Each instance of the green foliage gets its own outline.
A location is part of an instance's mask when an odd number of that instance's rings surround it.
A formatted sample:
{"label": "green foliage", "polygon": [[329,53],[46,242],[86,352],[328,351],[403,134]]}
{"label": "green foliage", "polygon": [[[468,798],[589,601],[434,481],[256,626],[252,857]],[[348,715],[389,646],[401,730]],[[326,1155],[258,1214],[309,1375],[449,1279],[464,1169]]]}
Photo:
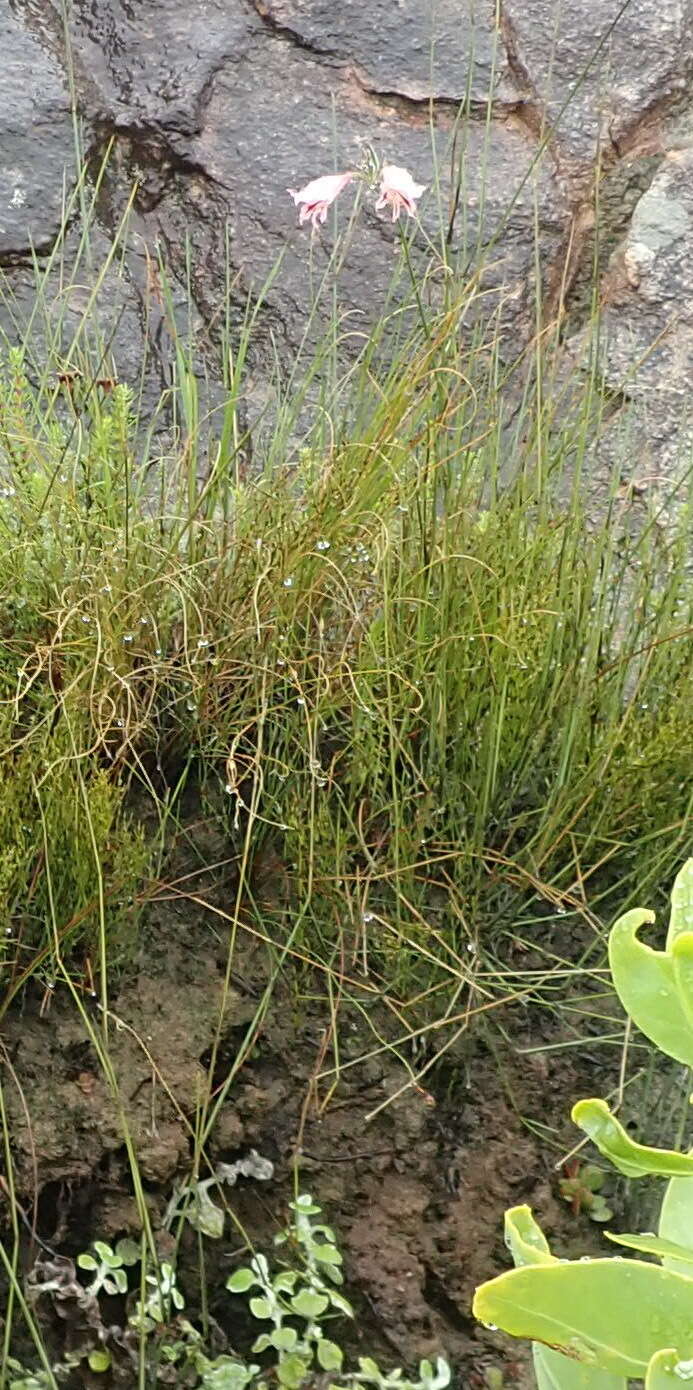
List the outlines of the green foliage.
{"label": "green foliage", "polygon": [[133,1242],[124,1239],[119,1241],[114,1250],[105,1242],[97,1240],[93,1246],[94,1253],[86,1252],[79,1255],[77,1259],[78,1268],[94,1272],[94,1277],[86,1292],[97,1297],[101,1290],[110,1295],[126,1292],[128,1285],[126,1269],[139,1261],[140,1254],[139,1249]]}
{"label": "green foliage", "polygon": [[[610,1236],[613,1241],[659,1259],[660,1265],[620,1258],[557,1262],[527,1207],[506,1213],[506,1237],[517,1268],[477,1288],[474,1303],[476,1316],[512,1334],[534,1340],[538,1385],[572,1385],[570,1365],[581,1362],[587,1388],[601,1386],[603,1373],[618,1377],[613,1386],[626,1384],[624,1378],[640,1378],[656,1390],[693,1377],[693,1157],[672,1151],[652,1148],[633,1142],[603,1101],[592,1099],[578,1102],[572,1115],[601,1151],[626,1176],[668,1175],[671,1179],[661,1209],[659,1234]],[[637,910],[619,919],[611,930],[610,955],[615,985],[622,1003],[648,1037],[678,1061],[693,1053],[693,1028],[686,1021],[693,998],[675,964],[693,938],[693,858],[679,872],[672,895],[672,909],[665,951],[657,952],[639,942],[636,933],[654,915]],[[558,1358],[555,1382],[546,1366],[546,1356]]]}
{"label": "green foliage", "polygon": [[[117,1375],[122,1376],[123,1364],[139,1368],[139,1384],[156,1386],[161,1365],[181,1376],[173,1382],[203,1390],[266,1390],[277,1384],[287,1390],[300,1390],[324,1373],[336,1390],[362,1385],[377,1390],[447,1390],[451,1371],[443,1358],[420,1361],[417,1378],[407,1379],[399,1368],[384,1372],[373,1358],[359,1357],[357,1371],[344,1370],[345,1353],[332,1328],[337,1318],[354,1316],[352,1307],[340,1291],[342,1259],[332,1229],[320,1220],[321,1209],[307,1193],[290,1203],[291,1225],[275,1237],[275,1247],[291,1250],[297,1261],[272,1270],[267,1257],[260,1252],[228,1278],[226,1287],[233,1295],[244,1296],[251,1316],[266,1325],[252,1346],[252,1355],[263,1356],[263,1366],[228,1353],[209,1356],[202,1334],[183,1315],[185,1300],[172,1265],[164,1261],[152,1272],[137,1273],[133,1288],[126,1272],[140,1261],[143,1251],[126,1239],[113,1248],[99,1239],[77,1259],[77,1267],[95,1276],[86,1289],[77,1280],[68,1260],[58,1261],[40,1269],[32,1284],[32,1296],[57,1296],[64,1318],[70,1298],[84,1315],[93,1344],[81,1347],[71,1359],[48,1370],[26,1371],[15,1359],[8,1360],[10,1390],[55,1390],[52,1375],[61,1380],[84,1360],[95,1373],[105,1373],[117,1361]],[[125,1296],[131,1309],[126,1329],[103,1323],[99,1298],[117,1293]],[[170,1374],[163,1374],[162,1383],[172,1383]]]}
{"label": "green foliage", "polygon": [[[13,481],[0,500],[0,696],[12,766],[12,798],[0,792],[0,887],[13,909],[29,915],[22,944],[42,953],[51,911],[72,941],[93,929],[97,857],[106,877],[110,941],[126,937],[123,909],[146,865],[142,842],[126,812],[125,792],[134,785],[158,811],[171,803],[170,769],[195,768],[208,803],[238,844],[247,835],[247,864],[269,847],[281,857],[306,944],[323,953],[336,917],[360,936],[363,903],[344,899],[356,867],[368,863],[369,948],[401,978],[421,967],[421,944],[428,948],[426,971],[436,973],[427,929],[431,884],[444,887],[447,903],[439,921],[453,950],[467,943],[463,920],[496,921],[517,889],[558,900],[598,869],[606,894],[618,879],[636,889],[669,856],[671,827],[688,825],[693,675],[684,638],[693,610],[684,525],[622,537],[612,516],[589,527],[578,490],[559,503],[560,480],[575,467],[596,414],[591,385],[568,429],[527,391],[512,473],[502,479],[508,442],[499,423],[478,434],[472,422],[495,410],[496,386],[484,354],[470,357],[457,340],[458,314],[451,311],[413,337],[375,391],[372,359],[334,388],[332,446],[315,426],[291,470],[261,473],[247,484],[235,474],[228,430],[208,441],[215,467],[204,485],[190,482],[205,449],[203,438],[177,431],[164,474],[147,452],[146,427],[124,385],[104,397],[91,387],[88,361],[67,402],[47,364],[38,388],[17,350],[0,357],[0,448]],[[180,343],[180,400],[195,393]],[[287,397],[285,421],[299,406]]]}
{"label": "green foliage", "polygon": [[600,1191],[604,1182],[604,1171],[592,1164],[582,1164],[576,1159],[570,1166],[566,1165],[566,1175],[559,1182],[559,1188],[562,1196],[572,1207],[575,1214],[583,1211],[593,1220],[599,1222],[610,1219],[612,1213]]}

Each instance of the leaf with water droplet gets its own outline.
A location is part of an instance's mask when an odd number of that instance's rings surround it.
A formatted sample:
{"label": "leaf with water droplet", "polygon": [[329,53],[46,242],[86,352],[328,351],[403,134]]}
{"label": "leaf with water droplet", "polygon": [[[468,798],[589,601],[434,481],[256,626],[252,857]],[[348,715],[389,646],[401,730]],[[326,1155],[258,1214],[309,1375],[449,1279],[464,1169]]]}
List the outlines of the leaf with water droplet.
{"label": "leaf with water droplet", "polygon": [[[586,1354],[595,1359],[591,1364],[622,1377],[643,1378],[652,1356],[664,1345],[677,1347],[682,1357],[693,1355],[693,1281],[679,1274],[644,1262],[599,1258],[587,1264],[576,1261],[532,1265],[512,1270],[477,1288],[472,1311],[481,1322],[494,1322],[509,1334],[544,1343],[575,1358],[584,1359]],[[654,1330],[654,1319],[658,1319],[658,1331]]]}
{"label": "leaf with water droplet", "polygon": [[[658,1234],[663,1240],[688,1247],[693,1251],[693,1182],[686,1178],[674,1178],[668,1183],[660,1211]],[[673,1255],[662,1256],[664,1267],[693,1278],[693,1253],[688,1261]]]}
{"label": "leaf with water droplet", "polygon": [[671,913],[666,945],[668,950],[672,948],[675,941],[682,933],[693,932],[693,857],[687,860],[677,875],[671,892]]}
{"label": "leaf with water droplet", "polygon": [[686,1263],[693,1267],[693,1250],[680,1243],[645,1233],[641,1234],[603,1232],[606,1238],[615,1243],[635,1250],[642,1253],[654,1255],[663,1260],[667,1259],[676,1263],[666,1267],[677,1268],[679,1273],[688,1272],[681,1267]]}
{"label": "leaf with water droplet", "polygon": [[515,1265],[519,1267],[535,1264],[556,1263],[556,1258],[551,1254],[548,1243],[529,1206],[523,1205],[506,1210],[504,1224],[505,1241],[512,1254]]}
{"label": "leaf with water droplet", "polygon": [[675,1368],[679,1362],[678,1353],[673,1349],[660,1349],[653,1355],[648,1366],[645,1381],[645,1390],[668,1390],[680,1383]]}
{"label": "leaf with water droplet", "polygon": [[627,1383],[624,1377],[600,1369],[569,1358],[545,1346],[534,1343],[533,1348],[534,1369],[537,1382],[537,1390],[627,1390]]}

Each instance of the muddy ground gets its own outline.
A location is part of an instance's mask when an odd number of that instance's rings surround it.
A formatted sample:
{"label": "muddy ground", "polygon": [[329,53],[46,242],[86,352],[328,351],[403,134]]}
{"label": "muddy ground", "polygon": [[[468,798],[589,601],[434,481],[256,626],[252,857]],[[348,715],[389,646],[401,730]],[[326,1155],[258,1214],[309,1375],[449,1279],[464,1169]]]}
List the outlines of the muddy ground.
{"label": "muddy ground", "polygon": [[[420,1356],[444,1351],[455,1368],[457,1385],[483,1386],[488,1368],[502,1369],[504,1386],[532,1385],[525,1348],[475,1324],[469,1309],[475,1284],[507,1266],[501,1220],[506,1206],[529,1202],[556,1248],[565,1256],[597,1249],[604,1238],[584,1214],[576,1216],[560,1196],[553,1148],[530,1127],[533,1121],[553,1128],[567,1150],[576,1140],[566,1115],[578,1095],[601,1094],[615,1082],[618,1060],[614,1052],[565,1050],[524,1056],[522,1047],[560,1041],[560,1027],[546,1011],[502,1013],[514,1047],[509,1047],[494,1024],[479,1024],[426,1075],[425,1087],[407,1086],[407,1066],[423,1061],[409,1046],[363,1058],[376,1044],[375,1033],[394,1039],[393,1014],[365,992],[339,1004],[340,1080],[314,1079],[335,1060],[322,980],[292,968],[292,984],[278,983],[260,1029],[252,1027],[269,978],[267,949],[247,932],[240,932],[213,1078],[218,1097],[251,1031],[252,1045],[223,1102],[206,1150],[211,1162],[231,1162],[255,1150],[275,1166],[270,1182],[241,1179],[226,1199],[257,1247],[267,1246],[286,1219],[296,1161],[300,1162],[300,1188],[317,1197],[338,1233],[345,1260],[347,1290],[357,1309],[356,1330],[346,1334],[350,1351],[374,1355],[385,1365],[415,1363]],[[23,1205],[24,1270],[45,1250],[28,1234],[31,1227],[50,1250],[73,1257],[93,1241],[140,1233],[119,1109],[67,987],[57,985],[50,1000],[33,984],[3,1025],[3,1084],[17,1192]],[[231,887],[221,874],[215,882],[186,879],[185,893],[210,899],[211,910],[164,890],[146,910],[138,950],[110,1001],[109,1050],[138,1159],[153,1226],[165,1255],[172,1244],[161,1224],[173,1190],[189,1173],[196,1108],[209,1070],[227,963],[228,926],[213,908],[228,907]],[[227,1218],[224,1239],[204,1242],[209,1308],[221,1342],[242,1350],[250,1334],[223,1283],[243,1257],[238,1232]],[[186,1226],[178,1266],[191,1317],[198,1306],[198,1237]],[[45,1331],[58,1355],[63,1331],[44,1297]],[[86,996],[96,1023],[102,1021],[98,1003]]]}

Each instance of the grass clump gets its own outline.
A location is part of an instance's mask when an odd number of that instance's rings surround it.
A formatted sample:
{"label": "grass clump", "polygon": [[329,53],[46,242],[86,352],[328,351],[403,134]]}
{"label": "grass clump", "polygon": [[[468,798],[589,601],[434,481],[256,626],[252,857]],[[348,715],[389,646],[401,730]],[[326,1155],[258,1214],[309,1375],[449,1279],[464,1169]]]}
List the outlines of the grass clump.
{"label": "grass clump", "polygon": [[[104,873],[118,900],[144,864],[142,845],[125,812],[128,793],[143,788],[166,826],[191,778],[230,833],[246,904],[257,898],[253,867],[270,850],[289,889],[278,907],[261,906],[264,931],[332,959],[339,952],[401,985],[449,968],[465,945],[479,945],[518,893],[564,907],[583,903],[585,882],[608,911],[611,884],[633,894],[675,858],[690,825],[691,673],[687,652],[692,610],[687,506],[665,527],[654,512],[633,526],[616,478],[596,517],[589,504],[588,459],[601,401],[589,376],[567,423],[548,410],[525,367],[520,417],[510,430],[499,407],[498,354],[461,345],[456,308],[425,324],[391,365],[377,368],[372,346],[330,397],[330,441],[316,429],[292,452],[291,466],[242,477],[235,378],[209,446],[207,475],[196,383],[178,342],[177,419],[156,462],[126,386],[102,390],[85,361],[78,390],[54,372],[32,386],[22,353],[7,352],[3,367],[2,468],[12,481],[0,503],[4,705],[16,809],[40,781],[44,859],[35,917],[60,936],[92,899],[94,873]],[[31,854],[10,851],[13,902],[31,882]],[[288,399],[276,419],[286,441],[300,406]],[[56,858],[63,865],[57,898],[46,872]],[[107,930],[120,931],[108,908]]]}

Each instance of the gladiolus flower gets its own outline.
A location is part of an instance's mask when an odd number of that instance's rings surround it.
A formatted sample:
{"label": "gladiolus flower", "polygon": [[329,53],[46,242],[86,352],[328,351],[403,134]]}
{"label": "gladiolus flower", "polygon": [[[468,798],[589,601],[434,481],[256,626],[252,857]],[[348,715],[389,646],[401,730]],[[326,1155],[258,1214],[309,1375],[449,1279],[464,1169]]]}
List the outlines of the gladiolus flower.
{"label": "gladiolus flower", "polygon": [[328,209],[346,185],[354,176],[353,170],[339,174],[327,175],[316,178],[297,191],[292,189],[287,190],[292,197],[296,206],[300,208],[299,221],[301,225],[308,220],[312,221],[313,229],[317,228],[318,222],[325,224]]}
{"label": "gladiolus flower", "polygon": [[426,186],[417,184],[407,170],[399,166],[385,165],[381,172],[380,195],[375,205],[377,210],[388,206],[392,208],[392,222],[396,221],[403,209],[411,216],[416,216],[416,201],[425,190]]}

